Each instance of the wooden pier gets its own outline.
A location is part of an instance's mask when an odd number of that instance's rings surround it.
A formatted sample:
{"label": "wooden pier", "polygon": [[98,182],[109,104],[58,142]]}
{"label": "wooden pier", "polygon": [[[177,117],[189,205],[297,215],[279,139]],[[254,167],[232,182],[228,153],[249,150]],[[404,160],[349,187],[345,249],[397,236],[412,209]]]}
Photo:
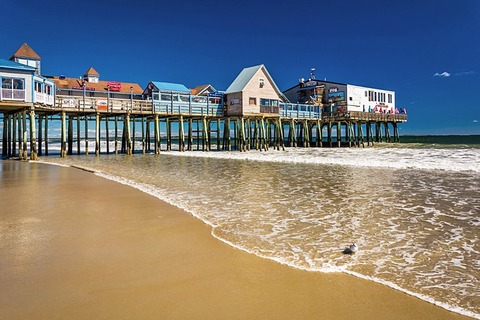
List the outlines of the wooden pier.
{"label": "wooden pier", "polygon": [[[406,122],[406,114],[394,114],[351,112],[340,114],[321,113],[320,108],[312,105],[305,105],[281,103],[277,106],[261,108],[261,113],[227,116],[224,104],[194,104],[188,102],[176,102],[172,100],[170,104],[158,105],[148,100],[120,99],[108,99],[107,105],[100,105],[95,97],[57,96],[54,106],[38,103],[0,102],[1,121],[3,125],[2,136],[2,158],[37,159],[38,156],[49,156],[49,145],[55,142],[60,146],[59,156],[64,157],[73,154],[91,154],[112,153],[116,154],[151,153],[174,150],[182,151],[200,150],[205,151],[216,150],[239,151],[276,149],[281,151],[286,147],[363,147],[379,142],[399,142],[398,123]],[[59,129],[61,134],[55,136],[51,135],[52,128]]]}

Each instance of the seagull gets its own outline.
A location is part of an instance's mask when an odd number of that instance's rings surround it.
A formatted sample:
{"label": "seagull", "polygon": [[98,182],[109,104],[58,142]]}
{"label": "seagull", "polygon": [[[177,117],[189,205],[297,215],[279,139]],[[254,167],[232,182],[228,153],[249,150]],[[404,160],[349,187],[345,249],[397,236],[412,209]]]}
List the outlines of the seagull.
{"label": "seagull", "polygon": [[344,255],[345,254],[352,254],[358,251],[358,248],[356,244],[354,243],[353,243],[348,247],[347,247],[342,251]]}

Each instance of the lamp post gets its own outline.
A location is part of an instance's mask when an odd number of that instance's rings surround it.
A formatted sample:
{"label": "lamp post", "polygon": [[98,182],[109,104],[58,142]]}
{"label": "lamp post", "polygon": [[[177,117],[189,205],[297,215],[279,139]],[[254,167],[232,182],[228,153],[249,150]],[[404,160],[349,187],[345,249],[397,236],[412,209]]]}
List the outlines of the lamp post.
{"label": "lamp post", "polygon": [[133,86],[131,86],[130,89],[130,93],[131,107],[131,111],[133,111]]}
{"label": "lamp post", "polygon": [[84,81],[83,84],[83,110],[85,113],[85,104],[86,90],[86,86]]}

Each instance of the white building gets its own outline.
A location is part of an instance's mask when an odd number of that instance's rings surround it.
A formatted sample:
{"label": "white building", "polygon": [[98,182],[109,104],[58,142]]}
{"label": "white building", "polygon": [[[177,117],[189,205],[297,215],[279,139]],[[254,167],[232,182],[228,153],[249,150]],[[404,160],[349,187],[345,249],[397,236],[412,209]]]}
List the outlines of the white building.
{"label": "white building", "polygon": [[315,104],[323,106],[323,111],[327,113],[341,113],[353,111],[368,112],[397,113],[395,105],[395,92],[390,90],[380,89],[322,80],[310,79],[304,82],[302,78],[297,85],[283,92],[290,102]]}
{"label": "white building", "polygon": [[38,72],[40,69],[40,57],[27,44],[23,44],[9,60],[0,59],[0,81],[1,85],[0,92],[0,106],[18,105],[20,103],[29,103],[42,104],[52,106],[54,105],[55,85],[53,81],[41,76]]}

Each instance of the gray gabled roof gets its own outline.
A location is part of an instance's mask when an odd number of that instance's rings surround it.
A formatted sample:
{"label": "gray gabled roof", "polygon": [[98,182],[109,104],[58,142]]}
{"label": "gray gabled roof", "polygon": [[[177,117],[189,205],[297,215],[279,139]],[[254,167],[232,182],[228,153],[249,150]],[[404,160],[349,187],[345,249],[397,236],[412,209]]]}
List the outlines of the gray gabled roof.
{"label": "gray gabled roof", "polygon": [[263,64],[255,66],[244,68],[228,88],[225,93],[227,94],[230,93],[242,92],[257,72],[262,68],[264,72],[269,79],[273,86],[279,96],[288,101],[288,100],[279,89],[275,83],[273,79],[266,68]]}
{"label": "gray gabled roof", "polygon": [[244,68],[236,78],[227,89],[226,91],[227,95],[229,93],[241,92],[245,88],[252,78],[264,65],[262,64],[263,65],[251,66],[253,67]]}

